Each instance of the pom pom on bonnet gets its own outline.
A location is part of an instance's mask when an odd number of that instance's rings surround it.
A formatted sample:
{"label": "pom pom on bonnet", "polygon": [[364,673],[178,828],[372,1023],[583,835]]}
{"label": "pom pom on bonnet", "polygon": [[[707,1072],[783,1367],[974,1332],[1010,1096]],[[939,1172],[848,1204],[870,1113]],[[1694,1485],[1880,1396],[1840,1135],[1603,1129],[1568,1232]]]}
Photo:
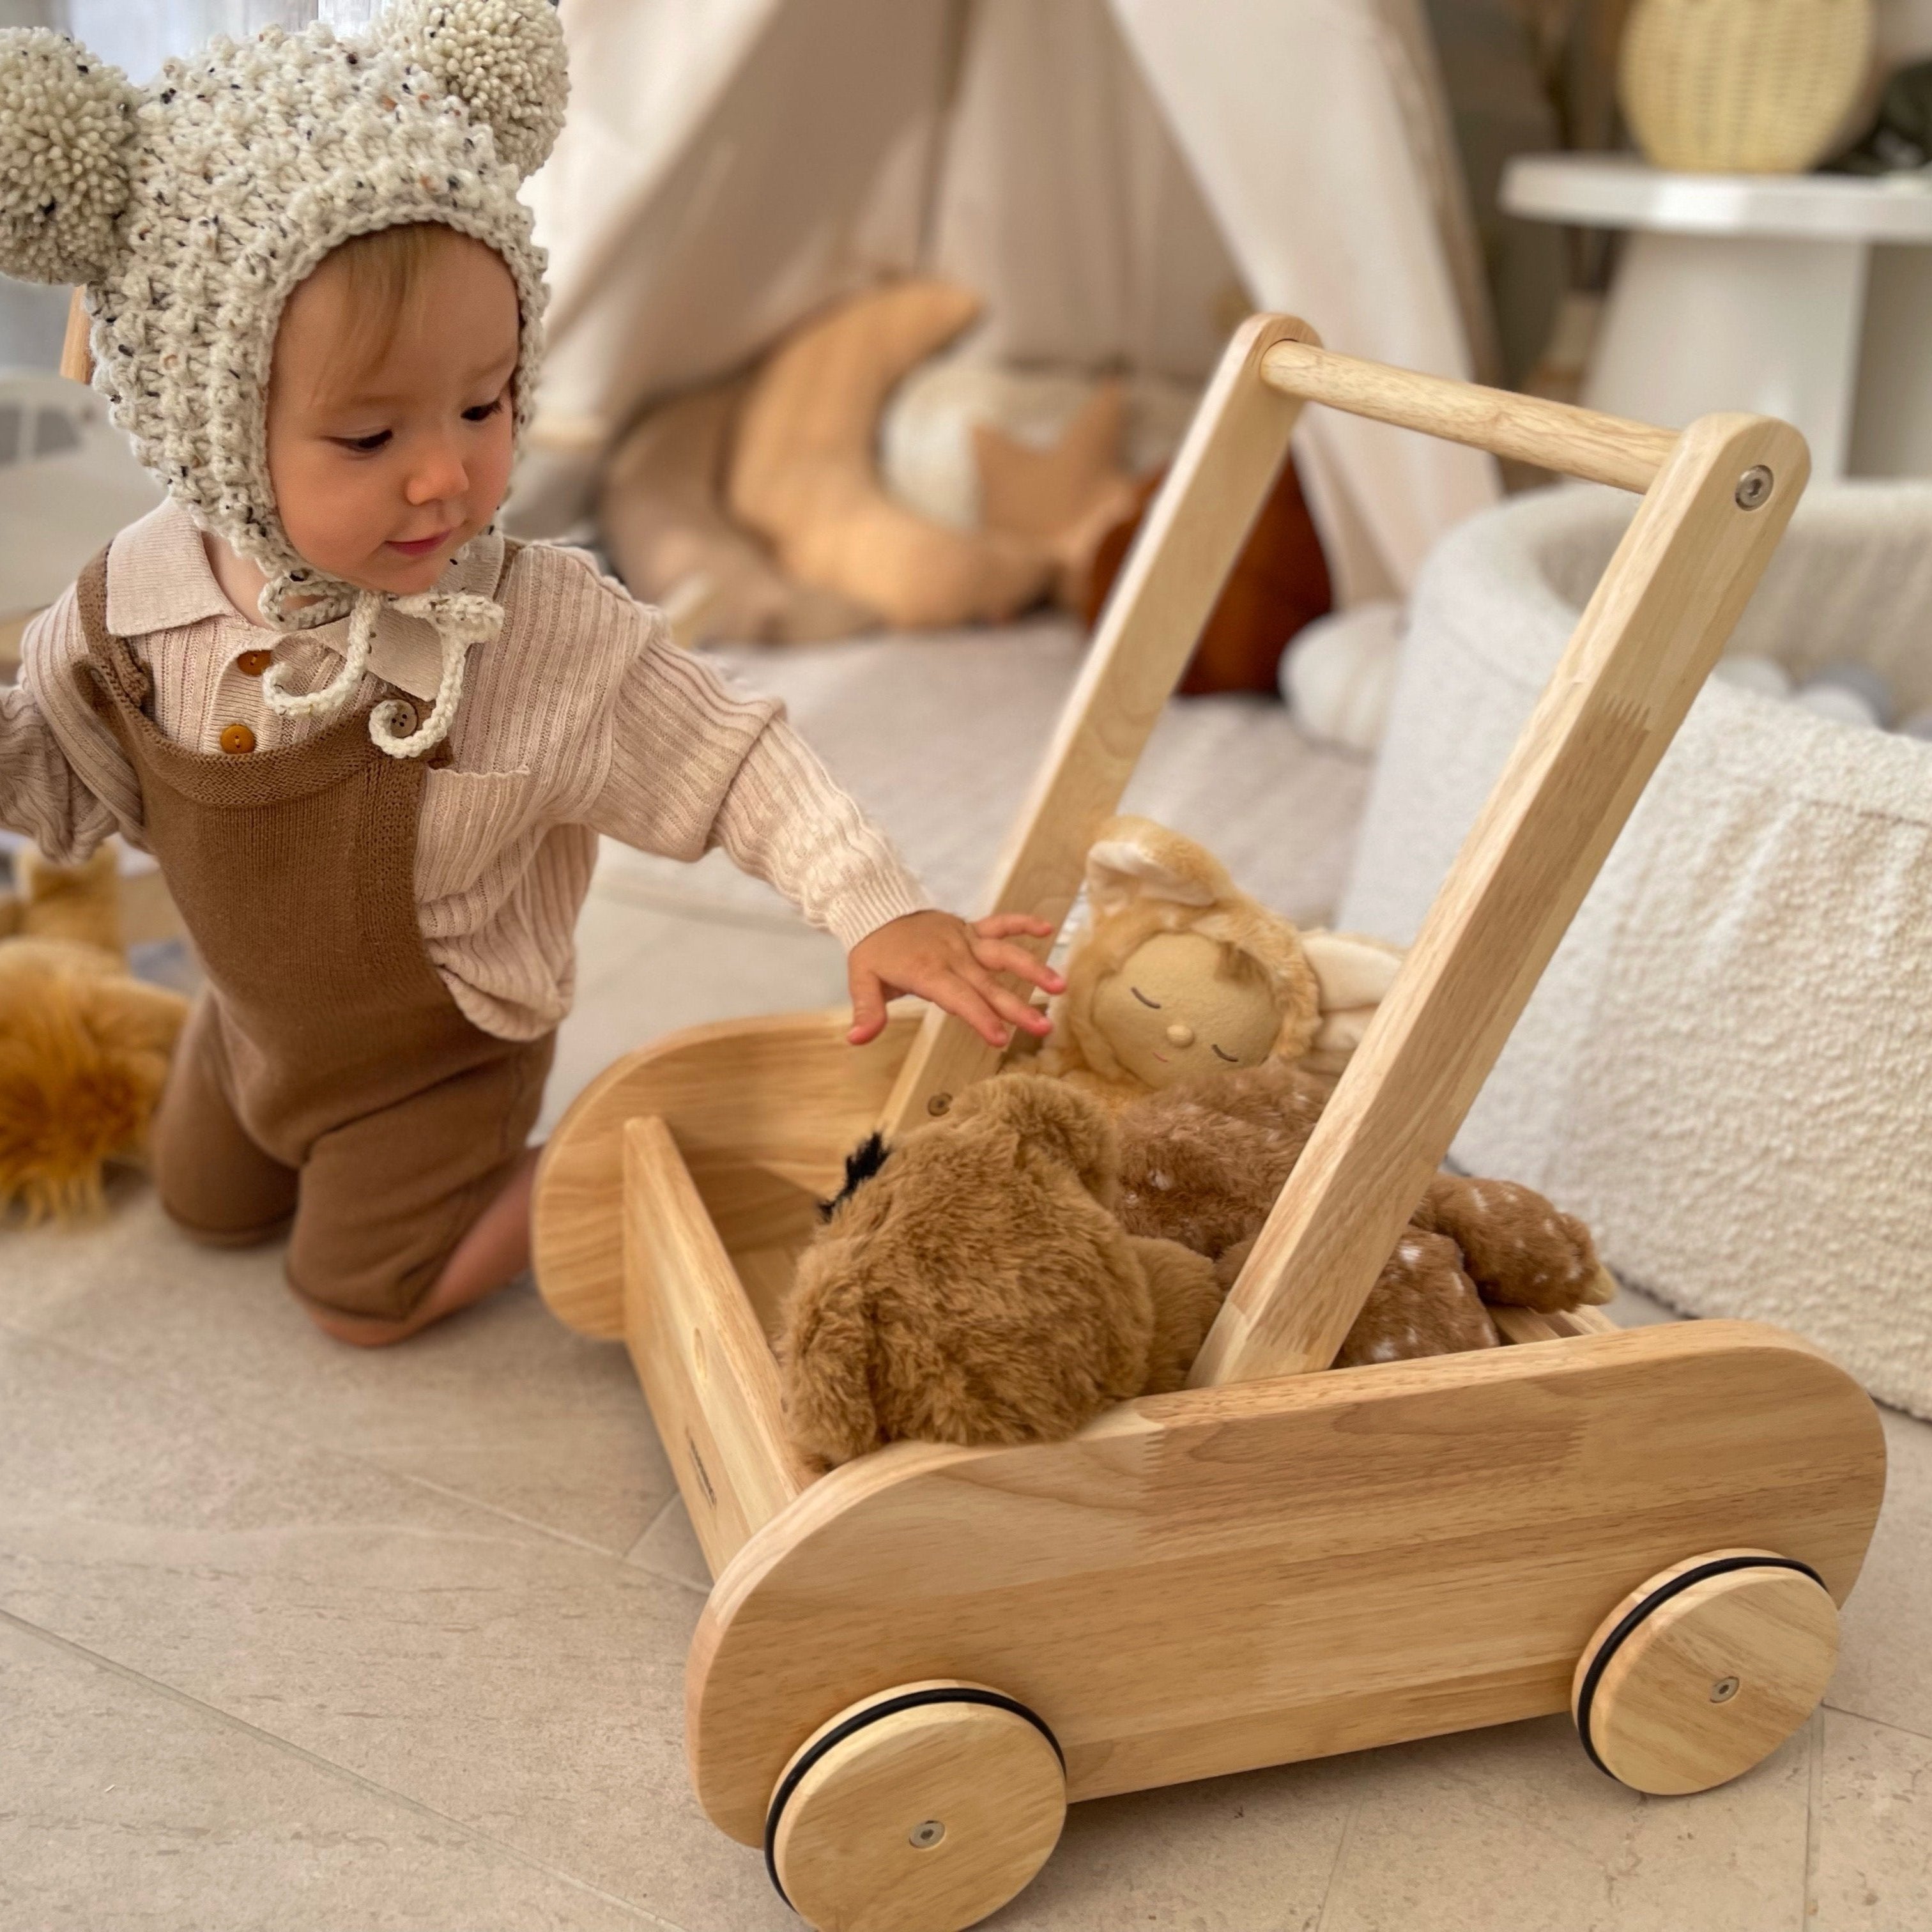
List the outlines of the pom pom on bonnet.
{"label": "pom pom on bonnet", "polygon": [[[544,260],[518,188],[547,155],[561,124],[568,84],[562,35],[550,0],[398,0],[365,40],[338,38],[326,25],[213,43],[139,87],[72,40],[46,28],[0,30],[0,271],[28,280],[82,284],[98,388],[143,464],[190,514],[264,571],[262,615],[284,629],[306,628],[350,615],[348,658],[327,692],[302,700],[271,692],[278,709],[339,710],[360,681],[382,595],[319,573],[294,551],[277,512],[266,455],[266,406],[276,331],[286,298],[329,252],[356,235],[404,223],[440,222],[491,248],[506,264],[518,290],[522,335],[514,383],[518,434],[527,425],[541,355]],[[434,625],[443,646],[443,686],[430,719],[408,739],[388,730],[379,706],[371,735],[398,756],[427,752],[448,728],[469,644],[496,634],[502,611],[489,599],[431,592],[386,600]]]}

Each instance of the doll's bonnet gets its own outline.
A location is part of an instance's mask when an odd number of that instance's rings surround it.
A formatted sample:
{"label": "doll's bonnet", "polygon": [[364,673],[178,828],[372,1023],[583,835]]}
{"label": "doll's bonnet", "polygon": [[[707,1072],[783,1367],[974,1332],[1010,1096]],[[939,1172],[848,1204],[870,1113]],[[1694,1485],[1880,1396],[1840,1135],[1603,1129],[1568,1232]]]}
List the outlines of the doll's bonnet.
{"label": "doll's bonnet", "polygon": [[324,24],[292,34],[272,27],[241,43],[220,38],[139,87],[73,40],[45,28],[0,31],[0,270],[27,280],[80,284],[90,321],[94,383],[145,465],[201,526],[214,530],[268,576],[261,614],[282,628],[304,628],[352,614],[350,661],[328,692],[276,708],[338,709],[359,679],[377,608],[386,600],[433,623],[444,646],[444,688],[430,723],[407,740],[371,725],[378,742],[404,756],[426,751],[447,728],[468,644],[494,634],[502,612],[489,598],[437,594],[390,599],[316,572],[292,549],[277,511],[266,456],[266,405],[276,330],[288,296],[332,249],[358,234],[401,224],[440,222],[497,253],[516,283],[522,328],[514,392],[518,434],[529,420],[541,355],[544,258],[517,190],[548,154],[561,123],[568,83],[562,33],[549,0],[399,0],[364,40],[338,38]]}

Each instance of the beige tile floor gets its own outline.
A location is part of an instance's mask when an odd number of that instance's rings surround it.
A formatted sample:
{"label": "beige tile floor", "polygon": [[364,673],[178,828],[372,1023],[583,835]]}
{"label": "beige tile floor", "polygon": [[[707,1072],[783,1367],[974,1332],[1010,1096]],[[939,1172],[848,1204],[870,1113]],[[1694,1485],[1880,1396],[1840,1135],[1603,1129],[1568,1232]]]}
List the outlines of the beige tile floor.
{"label": "beige tile floor", "polygon": [[[705,1576],[623,1356],[557,1327],[526,1287],[392,1353],[362,1355],[323,1341],[279,1290],[273,1256],[206,1254],[176,1240],[137,1184],[98,1228],[0,1234],[0,1928],[201,1932],[515,1932],[636,1926],[743,1932],[796,1923],[768,1890],[756,1855],[721,1838],[697,1812],[681,1765],[681,1674]],[[1891,1415],[1892,1490],[1826,1709],[1771,1761],[1730,1788],[1688,1801],[1643,1800],[1594,1772],[1559,1719],[1079,1806],[1042,1877],[993,1922],[1010,1932],[1136,1928],[1204,1932],[1929,1932],[1932,1899],[1932,1427]],[[564,1037],[549,1112],[616,1054],[670,1025],[838,997],[842,968],[830,942],[769,920],[700,919],[626,891],[604,882],[586,913],[581,999]]]}

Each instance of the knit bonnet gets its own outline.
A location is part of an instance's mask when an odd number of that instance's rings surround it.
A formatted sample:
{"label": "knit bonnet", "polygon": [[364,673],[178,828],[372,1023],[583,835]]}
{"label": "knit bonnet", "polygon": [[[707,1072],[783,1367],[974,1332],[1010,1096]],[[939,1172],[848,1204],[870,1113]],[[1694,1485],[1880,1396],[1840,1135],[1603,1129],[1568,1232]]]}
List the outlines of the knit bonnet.
{"label": "knit bonnet", "polygon": [[0,31],[0,270],[25,279],[82,285],[97,387],[144,464],[190,515],[263,570],[262,617],[286,631],[350,618],[346,662],[328,689],[302,698],[269,687],[275,709],[326,714],[346,702],[366,667],[376,616],[385,603],[432,623],[442,644],[444,673],[435,708],[421,729],[403,737],[377,709],[371,736],[396,755],[419,755],[448,730],[468,645],[494,635],[502,614],[488,598],[433,592],[400,598],[362,589],[316,570],[290,544],[273,496],[265,446],[266,404],[276,330],[288,296],[332,250],[357,235],[399,224],[439,222],[495,250],[514,279],[522,326],[514,392],[517,434],[528,423],[541,355],[544,260],[518,188],[547,155],[561,123],[568,84],[562,37],[550,0],[399,0],[364,40],[338,37],[325,24],[292,34],[272,27],[241,43],[220,38],[139,88],[71,40],[44,28]]}

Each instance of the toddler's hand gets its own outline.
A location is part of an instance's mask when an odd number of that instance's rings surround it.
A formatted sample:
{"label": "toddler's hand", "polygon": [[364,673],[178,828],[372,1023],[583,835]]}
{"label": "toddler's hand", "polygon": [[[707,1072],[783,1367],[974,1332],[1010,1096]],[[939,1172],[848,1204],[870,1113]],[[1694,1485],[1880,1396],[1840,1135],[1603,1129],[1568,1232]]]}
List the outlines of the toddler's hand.
{"label": "toddler's hand", "polygon": [[1012,940],[1016,935],[1050,938],[1054,928],[1045,921],[1020,914],[995,914],[971,924],[951,914],[928,910],[902,916],[874,931],[851,950],[848,970],[854,1019],[848,1040],[856,1046],[874,1040],[884,1028],[886,1000],[905,992],[922,996],[970,1024],[990,1045],[1004,1048],[1012,1024],[1042,1036],[1052,1028],[1048,1018],[998,981],[996,975],[1012,975],[1054,994],[1065,989],[1063,978]]}

